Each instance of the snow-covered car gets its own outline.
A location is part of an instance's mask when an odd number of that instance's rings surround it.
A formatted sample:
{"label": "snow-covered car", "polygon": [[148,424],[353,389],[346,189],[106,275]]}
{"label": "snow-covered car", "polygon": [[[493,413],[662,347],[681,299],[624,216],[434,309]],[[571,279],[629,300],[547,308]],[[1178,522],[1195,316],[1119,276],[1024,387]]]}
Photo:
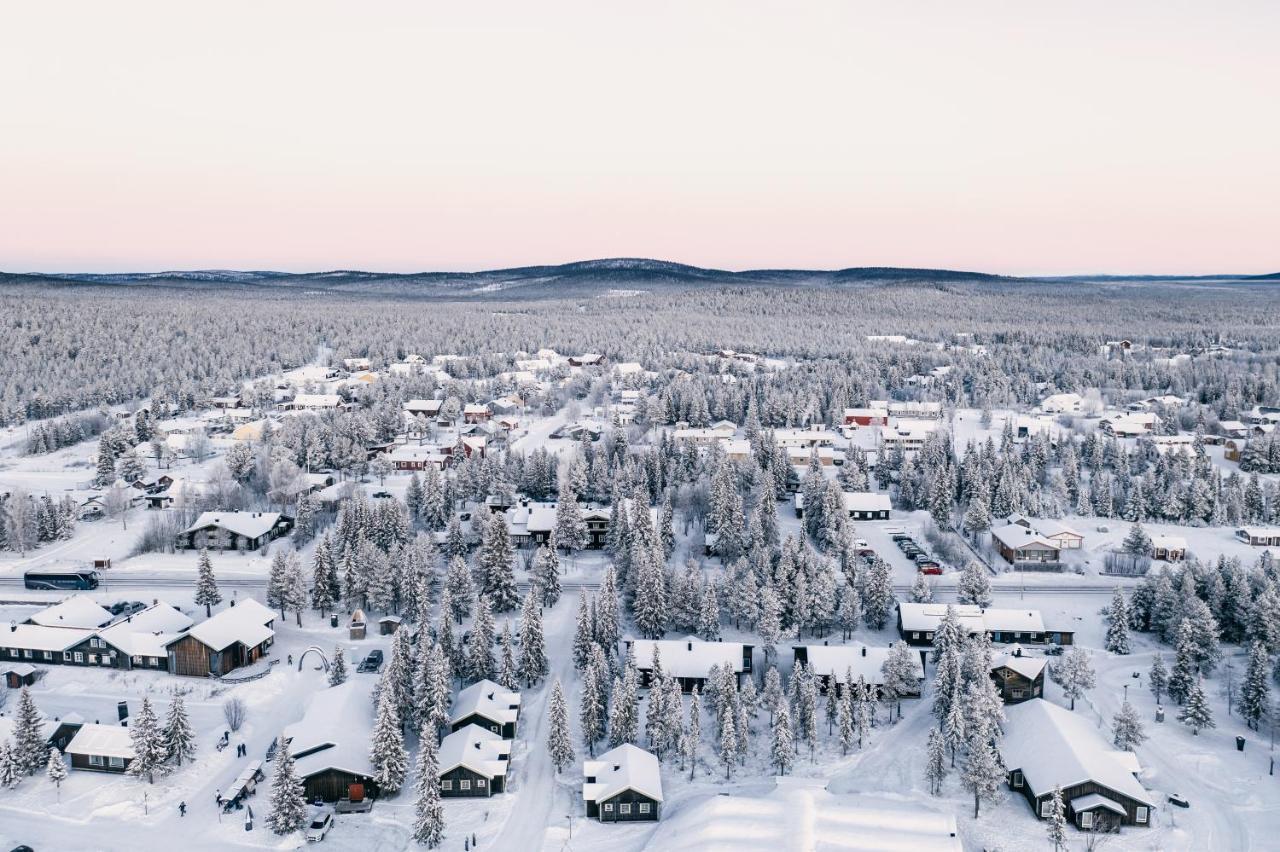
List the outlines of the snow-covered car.
{"label": "snow-covered car", "polygon": [[334,814],[332,808],[324,807],[315,811],[310,820],[305,833],[306,841],[311,842],[323,841],[334,824]]}
{"label": "snow-covered car", "polygon": [[375,649],[369,653],[359,665],[357,669],[358,673],[377,673],[380,669],[384,660],[384,656],[381,650]]}
{"label": "snow-covered car", "polygon": [[1179,794],[1169,794],[1167,798],[1169,803],[1181,808],[1190,808],[1189,801],[1184,797]]}

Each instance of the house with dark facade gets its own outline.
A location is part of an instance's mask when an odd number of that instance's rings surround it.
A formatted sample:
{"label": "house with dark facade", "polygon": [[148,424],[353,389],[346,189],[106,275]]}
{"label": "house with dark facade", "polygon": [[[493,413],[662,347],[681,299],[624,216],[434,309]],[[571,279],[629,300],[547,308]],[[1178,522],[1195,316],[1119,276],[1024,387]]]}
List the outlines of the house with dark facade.
{"label": "house with dark facade", "polygon": [[1019,646],[1015,646],[1007,653],[994,655],[991,662],[990,675],[996,685],[1005,704],[1014,704],[1041,697],[1044,691],[1044,680],[1047,658],[1027,656]]}
{"label": "house with dark facade", "polygon": [[515,738],[521,702],[520,693],[510,691],[486,678],[462,690],[458,695],[451,709],[450,728],[455,732],[474,724],[505,739]]}
{"label": "house with dark facade", "polygon": [[1032,529],[1017,523],[1013,523],[992,529],[990,533],[992,542],[1003,559],[1011,565],[1020,570],[1061,570],[1061,549],[1059,545],[1042,536]]}
{"label": "house with dark facade", "polygon": [[1133,752],[1117,751],[1101,736],[1092,720],[1041,698],[1006,707],[1005,734],[998,745],[1011,790],[1024,796],[1040,820],[1049,817],[1054,788],[1061,788],[1068,821],[1083,831],[1113,830],[1123,826],[1149,826],[1155,798],[1137,781],[1138,764]]}
{"label": "house with dark facade", "polygon": [[123,670],[144,669],[168,671],[167,645],[182,636],[194,623],[192,619],[168,604],[157,601],[147,608],[124,617],[99,631],[96,637],[107,652],[113,666]]}
{"label": "house with dark facade", "polygon": [[659,820],[663,798],[659,762],[653,754],[632,744],[623,744],[593,759],[584,761],[582,794],[587,816],[605,822],[654,821]]}
{"label": "house with dark facade", "polygon": [[273,625],[276,613],[251,598],[225,609],[164,644],[169,673],[196,677],[221,676],[233,670],[253,663],[265,656],[274,639]]}
{"label": "house with dark facade", "polygon": [[292,517],[276,512],[203,512],[193,524],[176,537],[176,548],[181,549],[238,550],[256,550],[287,533],[292,529],[294,521]]}
{"label": "house with dark facade", "polygon": [[708,642],[692,636],[677,640],[648,640],[626,639],[623,644],[634,654],[641,681],[640,685],[645,688],[650,687],[654,668],[654,658],[656,653],[664,675],[678,679],[683,692],[691,692],[694,686],[704,689],[712,667],[729,667],[735,674],[740,685],[743,674],[750,676],[752,670],[753,645],[734,642]]}
{"label": "house with dark facade", "polygon": [[[1072,631],[1046,626],[1039,610],[1006,608],[984,608],[973,605],[952,604],[962,630],[970,637],[984,631],[996,644],[1046,644],[1073,645],[1074,635]],[[898,630],[904,641],[913,646],[932,646],[935,632],[946,614],[948,604],[898,602]]]}
{"label": "house with dark facade", "polygon": [[467,724],[444,737],[439,746],[438,760],[441,797],[486,797],[504,792],[506,776],[513,742],[488,729],[475,724]]}
{"label": "house with dark facade", "polygon": [[73,769],[124,774],[135,755],[128,727],[117,725],[92,724],[83,724],[63,750],[69,757]]}
{"label": "house with dark facade", "polygon": [[369,798],[376,799],[380,792],[369,755],[369,742],[373,723],[372,680],[352,678],[342,684],[314,693],[301,721],[285,727],[284,732],[308,801],[322,800],[326,802],[359,801]]}

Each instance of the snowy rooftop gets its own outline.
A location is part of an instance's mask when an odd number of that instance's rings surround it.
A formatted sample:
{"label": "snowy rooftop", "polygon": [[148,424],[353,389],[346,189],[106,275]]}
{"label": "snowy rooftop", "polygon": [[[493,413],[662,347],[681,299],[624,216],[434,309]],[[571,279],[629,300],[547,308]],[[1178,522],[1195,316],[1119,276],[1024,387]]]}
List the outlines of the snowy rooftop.
{"label": "snowy rooftop", "polygon": [[1047,664],[1047,660],[1042,657],[1032,657],[1024,655],[1016,655],[1012,653],[993,655],[991,662],[991,671],[1001,668],[1008,668],[1029,679],[1033,680],[1039,676]]}
{"label": "snowy rooftop", "polygon": [[98,632],[98,636],[126,655],[137,656],[166,657],[165,646],[193,625],[193,620],[167,603],[157,603],[146,609],[121,620]]}
{"label": "snowy rooftop", "polygon": [[892,508],[889,495],[885,493],[869,492],[858,492],[844,491],[843,496],[845,510],[851,512],[863,512],[888,511]]}
{"label": "snowy rooftop", "polygon": [[[659,762],[653,754],[632,744],[624,744],[602,754],[598,759],[583,761],[583,801],[602,801],[612,798],[625,790],[632,790],[659,802],[663,801]],[[595,782],[587,782],[585,778],[594,778]]]}
{"label": "snowy rooftop", "polygon": [[370,778],[375,773],[369,758],[369,738],[373,723],[372,690],[375,681],[365,679],[350,679],[343,684],[318,691],[313,695],[302,719],[284,729],[299,775],[304,778],[331,768],[340,769]]}
{"label": "snowy rooftop", "polygon": [[1154,805],[1153,798],[1134,777],[1129,760],[1118,759],[1116,752],[1100,735],[1093,721],[1041,698],[1006,707],[1005,735],[1000,744],[1001,755],[1007,768],[1021,770],[1032,791],[1038,795],[1052,792],[1055,786],[1066,788],[1090,781],[1150,806]]}
{"label": "snowy rooftop", "polygon": [[[856,643],[851,645],[805,645],[809,665],[815,674],[823,676],[832,676],[843,682],[847,681],[847,676],[851,669],[854,682],[861,676],[869,684],[879,684],[883,682],[882,666],[889,655],[890,647],[874,647]],[[918,678],[922,679],[924,674],[918,654],[912,653],[911,657]]]}
{"label": "snowy rooftop", "polygon": [[85,595],[74,595],[31,616],[29,622],[33,624],[50,627],[94,628],[110,622],[112,614]]}
{"label": "snowy rooftop", "polygon": [[105,725],[93,723],[83,725],[65,748],[67,754],[94,755],[130,759],[134,757],[134,751],[128,728],[117,725]]}
{"label": "snowy rooftop", "polygon": [[654,652],[658,650],[661,667],[667,675],[689,678],[706,678],[712,666],[730,666],[732,670],[739,673],[743,671],[744,644],[732,642],[708,642],[691,636],[678,640],[632,640],[631,645],[638,668],[652,669]]}
{"label": "snowy rooftop", "polygon": [[[994,631],[1041,632],[1045,630],[1041,613],[1037,610],[993,608],[983,609],[977,606],[953,604],[962,628],[972,634],[981,630]],[[900,616],[904,630],[934,632],[945,615],[946,604],[930,603],[926,604],[899,602]]]}
{"label": "snowy rooftop", "polygon": [[220,527],[247,538],[257,538],[271,531],[282,516],[279,512],[225,512],[211,511],[202,513],[192,525],[184,531],[188,533],[211,526]]}
{"label": "snowy rooftop", "polygon": [[255,646],[274,636],[274,631],[265,625],[276,618],[276,613],[252,599],[247,599],[214,615],[210,618],[190,629],[189,634],[215,651],[220,651],[237,642],[249,647]]}
{"label": "snowy rooftop", "polygon": [[1151,536],[1152,546],[1157,549],[1170,550],[1187,550],[1187,541],[1185,536],[1165,534],[1157,534]]}
{"label": "snowy rooftop", "polygon": [[690,801],[677,812],[673,810],[659,825],[646,848],[675,852],[772,852],[776,850],[803,849],[818,852],[956,852],[963,850],[954,816],[927,810],[925,806],[868,795],[838,795],[825,791],[822,780],[788,777],[776,779],[777,789],[762,795],[708,795]]}
{"label": "snowy rooftop", "polygon": [[475,724],[470,724],[446,736],[440,743],[438,758],[440,775],[461,766],[490,779],[505,775],[510,762],[500,756],[510,756],[512,742]]}
{"label": "snowy rooftop", "polygon": [[451,712],[451,722],[456,722],[475,714],[499,723],[514,723],[517,719],[521,697],[519,692],[511,692],[490,680],[485,679],[473,684],[460,692],[454,702]]}
{"label": "snowy rooftop", "polygon": [[1023,549],[1030,547],[1037,547],[1057,550],[1056,545],[1024,526],[1015,523],[992,529],[990,533],[993,539],[1010,548]]}
{"label": "snowy rooftop", "polygon": [[9,632],[0,632],[0,647],[37,651],[61,652],[93,635],[94,631],[89,629],[62,627],[49,627],[27,624],[11,625]]}

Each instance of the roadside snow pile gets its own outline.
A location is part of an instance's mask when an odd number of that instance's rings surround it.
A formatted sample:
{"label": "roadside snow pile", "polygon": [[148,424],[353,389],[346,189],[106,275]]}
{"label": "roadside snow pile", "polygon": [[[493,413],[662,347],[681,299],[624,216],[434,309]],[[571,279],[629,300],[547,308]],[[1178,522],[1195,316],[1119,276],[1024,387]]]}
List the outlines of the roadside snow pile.
{"label": "roadside snow pile", "polygon": [[785,777],[776,779],[777,787],[770,793],[758,796],[711,796],[677,810],[673,809],[652,836],[644,849],[667,852],[717,852],[774,852],[781,849],[801,849],[816,852],[843,850],[874,852],[961,852],[962,848],[953,816],[923,811],[917,806],[865,795],[834,795],[826,791],[822,780]]}

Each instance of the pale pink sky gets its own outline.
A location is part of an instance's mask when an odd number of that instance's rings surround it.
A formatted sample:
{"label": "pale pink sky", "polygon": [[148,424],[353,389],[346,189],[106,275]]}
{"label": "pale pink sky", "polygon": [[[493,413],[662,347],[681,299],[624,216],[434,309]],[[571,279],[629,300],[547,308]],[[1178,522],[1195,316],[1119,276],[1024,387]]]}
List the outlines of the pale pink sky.
{"label": "pale pink sky", "polygon": [[612,256],[646,256],[728,268],[911,265],[1026,273],[1109,272],[1270,272],[1280,270],[1280,6],[1275,0],[1004,2],[715,2],[319,2],[43,2],[8,5],[0,22],[0,269],[69,271],[228,267],[286,269],[474,269]]}

